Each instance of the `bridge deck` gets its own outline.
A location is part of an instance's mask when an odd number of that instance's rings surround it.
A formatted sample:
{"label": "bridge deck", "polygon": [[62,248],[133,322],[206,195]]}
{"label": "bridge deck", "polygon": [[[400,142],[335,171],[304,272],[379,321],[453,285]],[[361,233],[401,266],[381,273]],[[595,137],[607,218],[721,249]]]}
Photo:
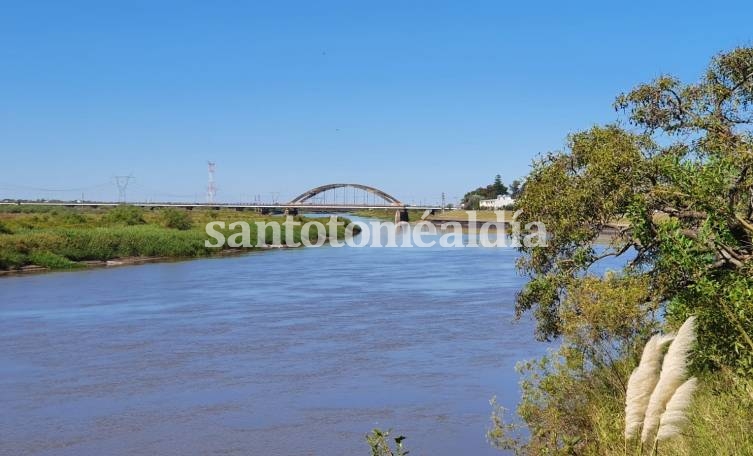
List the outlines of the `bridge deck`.
{"label": "bridge deck", "polygon": [[[249,204],[245,203],[186,203],[164,202],[129,202],[128,205],[146,208],[154,208],[173,207],[177,208],[240,209],[267,209],[330,210],[364,210],[391,209],[395,210],[406,209],[423,210],[442,209],[438,206],[385,205],[329,204],[275,203]],[[60,206],[65,207],[110,207],[127,203],[106,202],[15,202],[3,201],[0,205]]]}

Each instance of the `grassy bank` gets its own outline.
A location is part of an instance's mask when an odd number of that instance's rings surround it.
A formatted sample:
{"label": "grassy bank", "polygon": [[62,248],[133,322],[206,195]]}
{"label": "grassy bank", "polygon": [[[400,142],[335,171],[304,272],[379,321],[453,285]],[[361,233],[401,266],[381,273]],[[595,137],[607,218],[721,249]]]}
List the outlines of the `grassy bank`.
{"label": "grassy bank", "polygon": [[[468,213],[463,210],[436,210],[434,214],[427,216],[424,220],[445,221],[457,221],[464,222],[468,220]],[[353,215],[361,217],[374,218],[382,220],[393,221],[395,216],[395,210],[391,209],[374,209],[372,210],[363,210],[351,212]],[[477,221],[481,222],[490,221],[497,221],[495,211],[485,210],[475,211]],[[409,219],[412,223],[421,220],[424,214],[425,210],[408,209]],[[509,211],[505,210],[504,213],[507,220],[512,220],[513,211]]]}
{"label": "grassy bank", "polygon": [[[368,209],[360,210],[349,212],[355,216],[367,218],[372,218],[387,221],[394,221],[395,217],[396,209]],[[408,209],[409,217],[411,222],[420,220],[424,211],[412,209]]]}
{"label": "grassy bank", "polygon": [[[215,248],[205,247],[205,240],[210,239],[205,232],[206,223],[213,221],[224,221],[228,223],[243,221],[249,223],[252,245],[256,247],[257,235],[255,222],[283,222],[286,218],[279,216],[264,216],[258,213],[229,210],[197,210],[167,209],[147,211],[131,206],[91,209],[20,205],[0,207],[0,270],[16,270],[32,265],[53,269],[80,267],[85,261],[102,261],[133,257],[193,258],[218,254],[229,247]],[[301,226],[294,226],[293,238],[295,242],[301,242]],[[273,244],[272,233],[269,229],[265,235],[265,243]],[[315,240],[319,235],[316,230],[309,230],[310,239]],[[338,238],[344,238],[344,228],[340,227],[337,234]],[[298,221],[305,223],[307,219],[296,217]],[[227,234],[238,231],[222,230]]]}
{"label": "grassy bank", "polygon": [[[626,446],[624,435],[625,423],[625,386],[628,377],[637,363],[635,359],[621,359],[608,366],[589,367],[584,364],[582,356],[564,349],[555,355],[519,364],[519,370],[524,374],[522,383],[523,399],[517,411],[520,416],[527,424],[528,430],[521,426],[501,409],[495,409],[488,437],[492,446],[521,455],[574,455],[613,456],[651,454],[650,450],[640,450],[638,441],[630,440]],[[665,456],[684,456],[713,454],[736,455],[753,455],[753,434],[750,427],[753,422],[753,380],[726,370],[699,374],[699,385],[687,414],[689,420],[681,435],[660,445],[658,454]]]}
{"label": "grassy bank", "polygon": [[[460,222],[468,221],[469,217],[467,211],[461,210],[447,210],[443,212],[439,211],[433,215],[429,217],[429,220],[442,221],[462,221]],[[477,210],[479,211],[474,211],[477,222],[497,221],[497,215],[494,211],[486,210]],[[504,214],[505,220],[510,221],[513,219],[513,211],[503,210],[502,213]]]}

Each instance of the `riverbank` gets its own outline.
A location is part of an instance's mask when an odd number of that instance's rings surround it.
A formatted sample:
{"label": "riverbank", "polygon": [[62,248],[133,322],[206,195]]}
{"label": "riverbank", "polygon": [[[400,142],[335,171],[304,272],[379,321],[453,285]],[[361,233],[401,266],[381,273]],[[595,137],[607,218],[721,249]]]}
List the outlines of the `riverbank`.
{"label": "riverbank", "polygon": [[[264,232],[262,245],[258,245],[256,222],[283,223],[286,217],[262,215],[254,212],[226,210],[192,210],[168,209],[148,211],[125,205],[112,208],[92,209],[21,205],[0,208],[0,275],[93,267],[104,267],[235,254],[258,250],[271,245],[276,247],[272,230]],[[248,248],[235,248],[225,245],[218,248],[205,246],[205,241],[210,239],[204,229],[209,221],[244,222],[249,223],[251,244]],[[301,223],[292,227],[294,242],[301,242],[301,225],[311,220],[297,215],[296,221]],[[336,233],[325,233],[342,240],[345,235],[344,226],[339,226]],[[315,229],[307,233],[312,242],[320,235]],[[235,231],[225,230],[228,235]]]}
{"label": "riverbank", "polygon": [[[464,223],[468,221],[468,213],[464,210],[437,210],[425,216],[425,210],[410,209],[409,207],[408,212],[410,222],[417,222],[421,220],[426,220],[438,224],[446,222],[459,222]],[[361,210],[352,212],[352,214],[360,217],[380,219],[380,220],[393,221],[395,217],[395,213],[396,209],[371,209],[369,210]],[[482,210],[475,211],[477,222],[496,221],[498,216],[494,211]],[[506,220],[511,220],[514,212],[506,210],[502,213],[504,213]]]}

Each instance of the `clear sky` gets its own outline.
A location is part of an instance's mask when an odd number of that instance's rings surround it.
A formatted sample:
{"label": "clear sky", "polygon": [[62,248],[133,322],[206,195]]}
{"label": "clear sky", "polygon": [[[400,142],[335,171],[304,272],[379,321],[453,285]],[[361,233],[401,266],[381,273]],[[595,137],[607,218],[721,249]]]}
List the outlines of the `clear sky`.
{"label": "clear sky", "polygon": [[563,148],[567,133],[617,119],[611,105],[616,94],[665,72],[690,80],[698,79],[712,54],[739,45],[752,45],[753,2],[593,2],[400,2],[154,1],[98,1],[4,1],[0,11],[0,197],[38,197],[118,199],[112,176],[134,173],[128,199],[204,199],[207,159],[217,162],[218,200],[233,201],[278,193],[283,200],[319,184],[343,181],[375,185],[407,202],[436,202],[444,191],[451,200],[501,174],[505,183],[525,175],[535,154]]}

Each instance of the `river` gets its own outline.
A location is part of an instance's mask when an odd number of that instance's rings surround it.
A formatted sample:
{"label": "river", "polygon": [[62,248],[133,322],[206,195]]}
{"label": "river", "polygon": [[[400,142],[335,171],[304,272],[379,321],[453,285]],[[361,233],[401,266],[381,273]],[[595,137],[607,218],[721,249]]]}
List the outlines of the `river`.
{"label": "river", "polygon": [[525,281],[514,272],[515,250],[504,248],[344,248],[322,247],[259,252],[242,256],[1,278],[0,288],[0,455],[156,455],[215,454],[232,455],[368,455],[364,435],[375,426],[407,435],[406,444],[412,455],[498,454],[485,440],[490,414],[489,398],[496,395],[500,404],[513,409],[520,397],[515,362],[542,354],[547,346],[534,340],[532,320],[514,321],[514,296]]}

